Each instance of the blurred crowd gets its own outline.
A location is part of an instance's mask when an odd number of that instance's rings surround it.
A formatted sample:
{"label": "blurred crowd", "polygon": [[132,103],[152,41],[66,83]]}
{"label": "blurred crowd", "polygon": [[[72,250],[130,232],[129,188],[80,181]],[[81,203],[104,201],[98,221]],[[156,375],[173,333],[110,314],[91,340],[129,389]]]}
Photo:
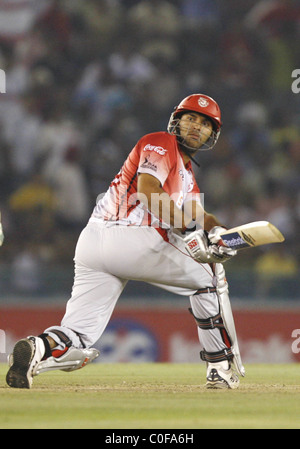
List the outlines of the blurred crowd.
{"label": "blurred crowd", "polygon": [[[78,0],[34,0],[15,3],[31,10],[32,20],[21,25],[15,20],[9,30],[5,27],[4,14],[11,13],[7,1],[0,0],[0,68],[6,72],[6,94],[0,94],[0,207],[6,240],[1,250],[0,261],[10,263],[16,273],[37,270],[42,263],[48,265],[70,264],[78,234],[88,219],[98,195],[105,191],[135,143],[144,133],[165,130],[172,110],[182,98],[192,93],[202,92],[213,97],[221,106],[223,127],[216,149],[197,155],[200,166],[195,169],[200,188],[204,192],[205,208],[216,215],[229,227],[255,220],[269,220],[282,231],[287,242],[274,250],[273,269],[278,277],[278,262],[287,260],[287,275],[295,275],[299,269],[300,243],[296,236],[300,219],[300,95],[292,91],[292,71],[300,67],[300,2],[296,0]],[[237,265],[253,266],[257,261],[258,252],[244,251]],[[270,258],[263,264],[266,253],[262,249],[256,269],[261,273],[270,269]]]}

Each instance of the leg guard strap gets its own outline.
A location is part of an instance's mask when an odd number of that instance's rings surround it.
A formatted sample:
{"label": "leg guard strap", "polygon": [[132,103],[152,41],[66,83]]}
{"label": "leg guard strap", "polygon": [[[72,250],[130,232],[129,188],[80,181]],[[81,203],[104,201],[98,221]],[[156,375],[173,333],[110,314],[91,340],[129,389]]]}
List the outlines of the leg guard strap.
{"label": "leg guard strap", "polygon": [[215,293],[217,291],[216,287],[205,287],[207,288],[198,289],[194,295],[196,295],[208,293]]}
{"label": "leg guard strap", "polygon": [[60,340],[63,344],[64,343],[67,348],[68,348],[72,346],[72,342],[66,334],[59,330],[55,329],[50,331],[57,336]]}
{"label": "leg guard strap", "polygon": [[200,359],[209,363],[215,363],[227,360],[231,362],[234,356],[232,352],[231,348],[227,348],[217,352],[208,352],[204,350],[200,352]]}
{"label": "leg guard strap", "polygon": [[45,351],[44,358],[46,358],[51,357],[52,353],[50,346],[50,344],[47,338],[47,334],[43,333],[38,336],[39,337],[43,340],[45,347]]}
{"label": "leg guard strap", "polygon": [[196,317],[193,313],[192,308],[188,308],[189,312],[191,313],[195,320],[198,327],[205,330],[218,328],[220,329],[224,329],[224,326],[222,318],[220,313],[212,317],[205,319],[201,319]]}

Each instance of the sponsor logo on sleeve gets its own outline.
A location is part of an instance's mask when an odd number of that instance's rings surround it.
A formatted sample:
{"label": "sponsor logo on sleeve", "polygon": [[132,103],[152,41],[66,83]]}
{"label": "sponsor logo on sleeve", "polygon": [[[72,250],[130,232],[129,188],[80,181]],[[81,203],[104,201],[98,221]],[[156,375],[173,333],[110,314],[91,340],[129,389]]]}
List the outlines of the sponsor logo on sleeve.
{"label": "sponsor logo on sleeve", "polygon": [[141,165],[142,168],[150,169],[156,172],[157,170],[157,166],[150,161],[150,156],[146,157],[145,158],[145,159],[143,163]]}
{"label": "sponsor logo on sleeve", "polygon": [[144,147],[144,151],[153,151],[158,154],[163,156],[164,155],[167,153],[167,150],[164,148],[160,146],[156,146],[149,144],[148,144]]}

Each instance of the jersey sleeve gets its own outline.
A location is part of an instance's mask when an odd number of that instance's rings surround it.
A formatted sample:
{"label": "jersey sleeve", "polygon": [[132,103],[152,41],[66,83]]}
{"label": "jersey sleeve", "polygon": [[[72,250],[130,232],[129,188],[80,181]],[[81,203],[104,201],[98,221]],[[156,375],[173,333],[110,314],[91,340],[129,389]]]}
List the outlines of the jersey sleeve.
{"label": "jersey sleeve", "polygon": [[160,181],[162,188],[172,168],[171,160],[174,149],[174,144],[169,134],[161,132],[162,133],[155,133],[144,136],[138,143],[139,160],[138,167],[138,173],[144,173],[152,175]]}

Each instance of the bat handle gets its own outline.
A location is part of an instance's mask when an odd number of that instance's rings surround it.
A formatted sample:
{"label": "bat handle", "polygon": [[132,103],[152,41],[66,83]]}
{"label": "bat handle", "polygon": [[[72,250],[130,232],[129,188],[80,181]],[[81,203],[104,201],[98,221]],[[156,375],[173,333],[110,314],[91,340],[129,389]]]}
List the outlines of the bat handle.
{"label": "bat handle", "polygon": [[227,247],[227,246],[221,238],[220,238],[217,243],[218,247],[219,246]]}
{"label": "bat handle", "polygon": [[210,230],[208,234],[209,241],[214,244],[216,244],[219,246],[227,246],[224,242],[221,237],[221,233],[224,232],[225,229],[223,227],[219,226],[216,226]]}

